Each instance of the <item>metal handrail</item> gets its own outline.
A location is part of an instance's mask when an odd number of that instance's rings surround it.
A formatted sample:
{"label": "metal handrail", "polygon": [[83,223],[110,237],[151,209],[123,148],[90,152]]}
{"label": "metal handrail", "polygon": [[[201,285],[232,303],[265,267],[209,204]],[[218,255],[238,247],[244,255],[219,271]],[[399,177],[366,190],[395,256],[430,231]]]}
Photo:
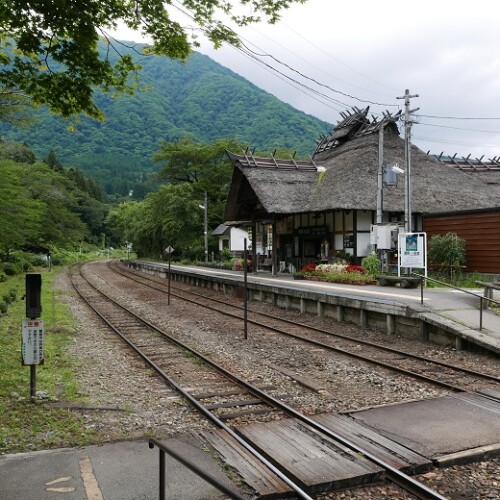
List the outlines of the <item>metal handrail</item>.
{"label": "metal handrail", "polygon": [[428,280],[439,284],[462,292],[479,298],[480,300],[479,310],[480,318],[479,331],[482,331],[483,323],[483,301],[491,302],[496,304],[500,306],[500,301],[495,300],[491,298],[472,292],[436,279],[413,272],[411,274],[420,278],[421,294],[421,304],[423,304],[424,288],[424,283]]}
{"label": "metal handrail", "polygon": [[193,472],[230,498],[236,500],[247,500],[247,498],[219,481],[214,477],[199,467],[193,462],[180,455],[172,448],[164,444],[153,438],[149,438],[149,448],[152,449],[156,446],[159,450],[159,500],[166,500],[165,491],[165,452]]}

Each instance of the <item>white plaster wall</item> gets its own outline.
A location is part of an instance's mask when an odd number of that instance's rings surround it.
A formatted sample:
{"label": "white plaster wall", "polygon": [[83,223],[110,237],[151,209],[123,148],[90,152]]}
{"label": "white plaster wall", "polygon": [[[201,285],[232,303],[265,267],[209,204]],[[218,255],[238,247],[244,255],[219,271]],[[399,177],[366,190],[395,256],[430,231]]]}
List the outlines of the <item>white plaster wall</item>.
{"label": "white plaster wall", "polygon": [[248,246],[250,239],[247,231],[240,228],[232,227],[230,234],[230,250],[234,252],[234,251],[241,252],[244,250],[244,239],[247,238],[247,246]]}

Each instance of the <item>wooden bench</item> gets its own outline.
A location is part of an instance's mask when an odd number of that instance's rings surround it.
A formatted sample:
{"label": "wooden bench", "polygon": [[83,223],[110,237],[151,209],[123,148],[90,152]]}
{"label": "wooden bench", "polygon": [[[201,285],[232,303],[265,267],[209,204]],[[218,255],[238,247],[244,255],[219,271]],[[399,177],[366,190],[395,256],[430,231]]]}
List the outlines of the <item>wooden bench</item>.
{"label": "wooden bench", "polygon": [[271,271],[272,269],[272,258],[265,258],[264,261],[258,266],[262,269]]}
{"label": "wooden bench", "polygon": [[[484,287],[484,297],[489,299],[493,299],[493,294],[494,290],[500,291],[500,282],[490,282],[476,281],[476,284],[480,286]],[[486,301],[483,301],[483,309],[487,309],[488,307],[488,300],[484,300]]]}
{"label": "wooden bench", "polygon": [[417,288],[420,283],[421,279],[417,277],[404,276],[382,275],[377,275],[375,276],[380,286],[396,286],[398,283],[401,288]]}

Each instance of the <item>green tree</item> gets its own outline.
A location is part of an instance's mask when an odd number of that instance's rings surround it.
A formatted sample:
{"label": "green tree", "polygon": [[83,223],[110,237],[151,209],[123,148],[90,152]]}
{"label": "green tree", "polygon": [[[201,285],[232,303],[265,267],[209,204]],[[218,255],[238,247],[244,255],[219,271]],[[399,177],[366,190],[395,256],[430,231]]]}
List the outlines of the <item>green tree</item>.
{"label": "green tree", "polygon": [[51,150],[48,155],[45,161],[49,167],[53,170],[60,172],[64,172],[64,168],[63,166],[59,161],[54,151],[55,150]]}
{"label": "green tree", "polygon": [[192,185],[192,193],[199,203],[203,202],[205,191],[208,195],[208,204],[209,224],[212,226],[221,222],[231,180],[232,170],[232,164],[225,152],[226,149],[234,151],[241,151],[245,149],[244,145],[234,140],[228,139],[218,140],[210,144],[198,143],[187,137],[181,141],[177,141],[165,143],[160,147],[160,151],[154,156],[154,160],[165,164],[158,175],[160,179],[172,184],[187,183]]}
{"label": "green tree", "polygon": [[2,178],[0,185],[0,212],[2,216],[2,229],[0,233],[0,259],[5,260],[8,256],[10,251],[19,248],[28,242],[37,240],[41,233],[41,222],[43,214],[44,205],[42,201],[33,199],[26,189],[26,182],[22,175],[27,173],[19,164],[9,160],[0,160],[0,170]]}
{"label": "green tree", "polygon": [[[130,54],[122,55],[113,62],[110,54],[117,51],[105,30],[115,28],[120,21],[152,39],[151,53],[182,59],[186,58],[196,40],[188,37],[188,28],[182,26],[171,18],[169,11],[177,6],[169,0],[97,0],[63,1],[43,0],[28,3],[24,0],[4,0],[0,5],[0,85],[6,88],[19,90],[30,96],[36,104],[48,104],[51,110],[64,116],[69,116],[83,112],[95,118],[103,118],[93,99],[94,89],[130,91],[133,86],[128,79],[129,74],[137,68]],[[179,0],[183,8],[191,12],[194,21],[215,45],[219,46],[223,41],[238,42],[235,33],[216,19],[221,14],[227,14],[237,25],[245,25],[257,21],[261,15],[271,23],[276,21],[280,10],[303,0]],[[103,37],[110,45],[104,53],[99,53],[98,46],[99,37]],[[237,15],[238,8],[249,4],[252,8],[252,15]]]}
{"label": "green tree", "polygon": [[0,90],[0,122],[8,123],[18,127],[27,127],[33,124],[34,120],[31,114],[32,107],[30,100],[24,93],[14,90],[4,88]]}

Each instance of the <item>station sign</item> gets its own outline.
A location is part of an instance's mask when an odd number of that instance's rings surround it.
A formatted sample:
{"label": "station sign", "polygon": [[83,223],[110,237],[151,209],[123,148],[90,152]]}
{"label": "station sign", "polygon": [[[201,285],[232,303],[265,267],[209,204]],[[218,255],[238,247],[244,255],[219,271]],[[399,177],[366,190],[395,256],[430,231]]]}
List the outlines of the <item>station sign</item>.
{"label": "station sign", "polygon": [[33,319],[26,319],[22,321],[22,365],[35,365],[42,364],[44,359],[44,324],[43,320]]}
{"label": "station sign", "polygon": [[412,268],[423,269],[426,277],[427,275],[427,236],[425,232],[420,232],[418,233],[399,233],[398,238],[398,269],[403,268]]}

